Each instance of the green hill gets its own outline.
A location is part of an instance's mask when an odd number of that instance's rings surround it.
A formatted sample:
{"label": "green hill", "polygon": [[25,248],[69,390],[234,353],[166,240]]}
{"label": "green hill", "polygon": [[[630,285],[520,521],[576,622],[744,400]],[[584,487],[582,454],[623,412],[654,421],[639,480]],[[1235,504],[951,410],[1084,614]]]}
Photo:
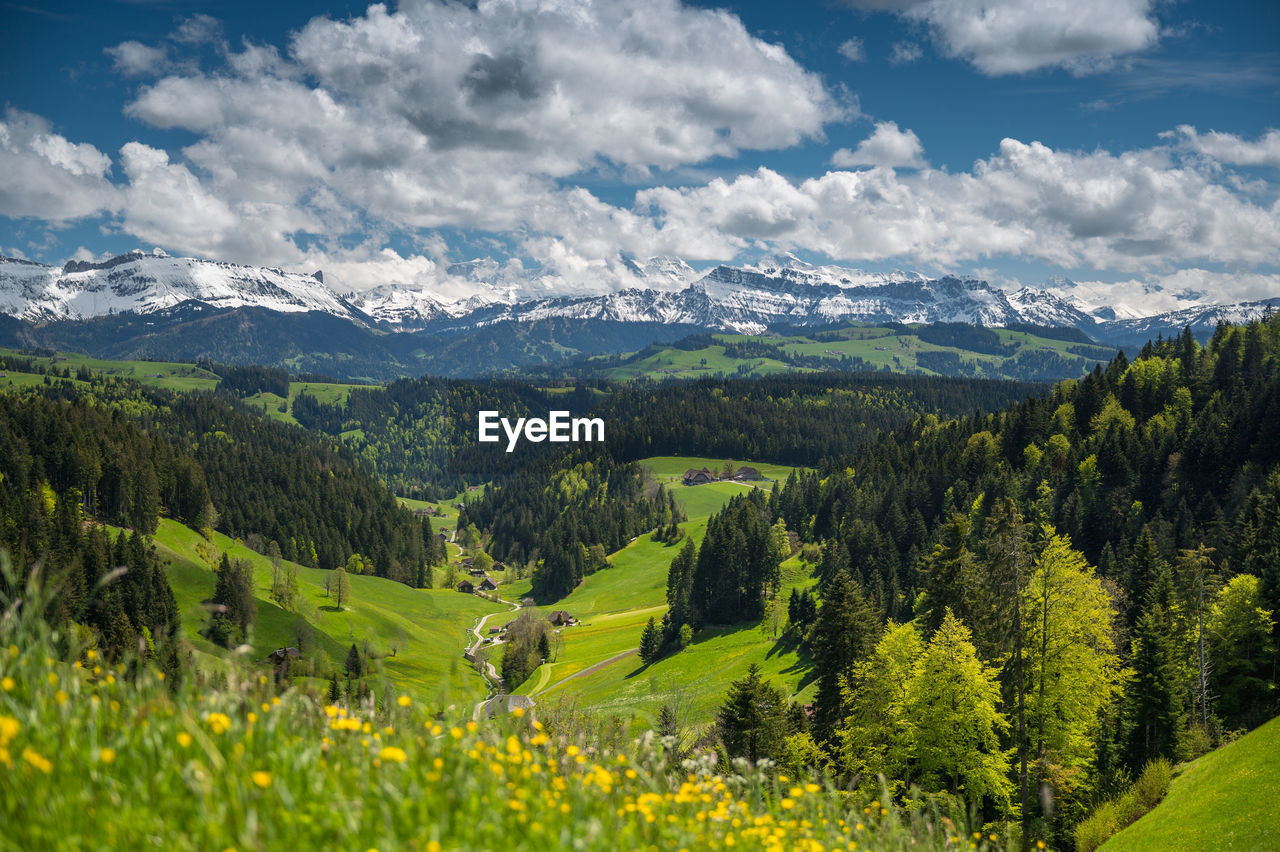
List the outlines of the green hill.
{"label": "green hill", "polygon": [[[1198,852],[1202,850],[1280,850],[1280,823],[1275,818],[1275,809],[1280,799],[1280,719],[1273,719],[1247,735],[1180,768],[1166,797],[1156,808],[1107,842],[1102,848],[1106,852]],[[1270,809],[1270,817],[1262,816]]]}
{"label": "green hill", "polygon": [[[535,696],[539,703],[570,703],[585,711],[640,718],[652,723],[662,703],[680,703],[691,724],[709,723],[730,682],[743,676],[753,662],[792,694],[806,699],[813,688],[804,680],[810,664],[795,647],[777,641],[756,622],[701,631],[691,646],[645,667],[635,655],[621,656],[639,647],[640,636],[650,616],[659,622],[666,610],[667,568],[685,541],[670,546],[644,534],[609,557],[610,567],[589,576],[569,595],[545,610],[566,610],[583,623],[561,630],[561,644],[552,662],[541,666],[513,692]],[[754,486],[736,482],[719,482],[686,488],[679,479],[687,468],[720,468],[725,460],[670,456],[645,459],[638,462],[670,489],[689,518],[682,526],[688,538],[700,543],[710,517],[734,496]],[[795,555],[782,566],[783,582],[779,594],[784,602],[792,587],[811,585],[810,570]],[[785,480],[792,467],[747,461],[770,480]],[[500,587],[500,595],[514,599],[528,592],[528,580]],[[770,488],[773,481],[763,481],[757,486]]]}
{"label": "green hill", "polygon": [[250,562],[254,570],[257,616],[252,642],[254,658],[262,658],[279,647],[297,646],[302,636],[303,658],[295,671],[321,678],[341,669],[350,644],[368,645],[382,674],[398,690],[444,705],[482,699],[488,692],[483,679],[462,658],[467,629],[483,614],[506,610],[501,605],[446,589],[413,589],[396,582],[372,576],[351,575],[351,601],[340,611],[334,608],[324,589],[331,572],[297,566],[300,595],[294,611],[286,611],[270,599],[272,568],[267,558],[216,532],[210,540],[172,520],[163,519],[154,540],[165,563],[181,614],[184,632],[206,663],[224,654],[199,634],[206,617],[203,601],[213,593],[215,578],[213,568],[224,554]]}
{"label": "green hill", "polygon": [[1078,377],[1114,355],[1114,350],[1079,339],[1061,339],[1052,332],[917,324],[906,326],[875,326],[855,325],[802,334],[753,336],[736,334],[699,335],[673,344],[655,344],[628,355],[602,356],[541,368],[540,372],[584,373],[619,381],[641,378],[656,380],[710,376],[759,376],[819,370],[883,371],[899,373],[1047,381]]}

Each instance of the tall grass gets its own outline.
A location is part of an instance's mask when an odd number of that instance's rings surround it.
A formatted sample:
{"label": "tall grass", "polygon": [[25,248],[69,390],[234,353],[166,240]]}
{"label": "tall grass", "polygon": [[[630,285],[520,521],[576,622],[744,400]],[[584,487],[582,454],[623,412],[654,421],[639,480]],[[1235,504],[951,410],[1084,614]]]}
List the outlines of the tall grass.
{"label": "tall grass", "polygon": [[1075,834],[1077,852],[1093,852],[1109,839],[1156,807],[1168,792],[1172,777],[1172,765],[1165,758],[1158,758],[1148,763],[1139,777],[1126,792],[1116,799],[1107,801],[1096,808],[1092,814],[1077,826]]}
{"label": "tall grass", "polygon": [[[877,802],[856,802],[818,781],[790,779],[739,763],[723,767],[709,754],[679,762],[654,735],[599,739],[571,726],[552,729],[521,713],[483,725],[446,719],[405,695],[385,706],[334,707],[297,688],[277,694],[270,679],[239,666],[215,686],[192,676],[175,685],[141,658],[127,667],[109,665],[94,652],[52,632],[39,615],[44,601],[37,581],[0,598],[0,850],[131,849],[202,850],[308,848],[360,850],[373,849],[887,849],[996,848],[995,837],[969,835],[935,808],[885,809]],[[0,587],[15,588],[11,575]]]}

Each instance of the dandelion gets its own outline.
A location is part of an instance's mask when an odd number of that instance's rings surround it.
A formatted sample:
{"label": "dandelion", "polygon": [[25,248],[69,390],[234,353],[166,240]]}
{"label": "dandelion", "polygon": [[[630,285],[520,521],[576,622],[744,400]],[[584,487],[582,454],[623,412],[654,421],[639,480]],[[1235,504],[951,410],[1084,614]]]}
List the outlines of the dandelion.
{"label": "dandelion", "polygon": [[410,696],[406,695],[401,695],[397,700],[398,705],[402,707],[408,707],[412,704],[412,700]]}
{"label": "dandelion", "polygon": [[110,764],[114,762],[117,756],[115,750],[109,747],[105,747],[99,750],[99,758],[102,763],[106,764]]}
{"label": "dandelion", "polygon": [[221,734],[226,732],[231,726],[231,720],[227,715],[220,713],[210,713],[207,718],[207,722],[211,730],[216,734]]}
{"label": "dandelion", "polygon": [[6,676],[0,681],[0,688],[7,692],[12,691],[16,686],[16,682],[12,677]]}
{"label": "dandelion", "polygon": [[386,746],[381,749],[379,753],[379,759],[386,761],[393,761],[397,763],[404,763],[408,757],[403,749],[392,746]]}
{"label": "dandelion", "polygon": [[50,685],[56,686],[59,681],[58,673],[50,671],[48,674],[47,678]]}
{"label": "dandelion", "polygon": [[177,734],[177,742],[182,748],[186,748],[190,746],[192,742],[192,737],[187,731],[182,731]]}
{"label": "dandelion", "polygon": [[780,803],[781,807],[785,810],[789,810],[793,808],[796,804],[794,799],[788,797],[782,799]]}
{"label": "dandelion", "polygon": [[18,732],[21,726],[19,721],[15,718],[6,716],[0,716],[0,747],[6,746]]}
{"label": "dandelion", "polygon": [[272,775],[269,771],[258,770],[251,773],[251,778],[254,784],[260,788],[266,789],[272,784]]}
{"label": "dandelion", "polygon": [[51,773],[53,767],[50,761],[28,747],[23,752],[22,756],[25,761],[33,767],[46,774]]}

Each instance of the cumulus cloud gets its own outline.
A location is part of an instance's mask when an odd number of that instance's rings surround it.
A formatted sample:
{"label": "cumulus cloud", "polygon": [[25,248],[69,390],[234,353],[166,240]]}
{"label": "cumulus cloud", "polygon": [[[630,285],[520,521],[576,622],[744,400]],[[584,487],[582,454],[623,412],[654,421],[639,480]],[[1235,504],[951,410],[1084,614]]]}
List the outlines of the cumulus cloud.
{"label": "cumulus cloud", "polygon": [[1213,171],[1173,161],[1160,149],[1119,154],[1056,151],[1040,143],[1004,139],[996,155],[976,163],[972,171],[956,174],[928,169],[904,175],[885,169],[853,172],[837,171],[796,184],[765,168],[731,181],[719,180],[702,187],[648,190],[639,194],[663,226],[686,242],[740,248],[802,248],[846,260],[876,261],[901,257],[945,267],[983,258],[1010,256],[1035,259],[1068,269],[1083,267],[1134,271],[1157,270],[1173,264],[1209,261],[1247,267],[1280,263],[1280,207],[1254,203],[1217,180]]}
{"label": "cumulus cloud", "polygon": [[164,67],[167,61],[167,50],[162,47],[149,46],[133,40],[129,40],[103,50],[112,59],[114,69],[123,75],[131,77],[142,76],[155,73]]}
{"label": "cumulus cloud", "polygon": [[849,4],[865,10],[893,12],[927,27],[934,41],[946,55],[967,60],[986,75],[1023,73],[1046,67],[1064,67],[1078,74],[1108,68],[1116,57],[1146,49],[1156,44],[1161,30],[1153,12],[1154,0],[1073,0],[1069,2],[1044,3],[1037,0],[848,0]]}
{"label": "cumulus cloud", "polygon": [[9,109],[0,123],[0,210],[10,217],[21,218],[27,217],[59,222],[95,215],[114,208],[117,201],[115,189],[107,178],[112,159],[89,143],[75,143],[52,131],[47,121],[30,113]]}
{"label": "cumulus cloud", "polygon": [[910,130],[900,130],[895,121],[877,123],[871,136],[861,142],[855,150],[841,148],[834,153],[831,160],[832,165],[841,168],[864,166],[923,168],[926,164],[923,155],[923,148],[916,134]]}
{"label": "cumulus cloud", "polygon": [[1180,125],[1172,135],[1178,137],[1184,146],[1200,154],[1222,163],[1240,166],[1261,166],[1280,167],[1280,130],[1271,129],[1254,141],[1248,141],[1237,135],[1215,131],[1200,134],[1193,126]]}
{"label": "cumulus cloud", "polygon": [[730,13],[685,7],[674,0],[645,0],[629,4],[510,2],[405,4],[394,13],[381,4],[350,20],[314,19],[295,33],[285,57],[269,48],[246,46],[217,73],[174,73],[139,91],[127,114],[156,127],[184,129],[201,138],[182,152],[205,190],[250,216],[265,205],[285,203],[296,208],[295,219],[317,222],[321,233],[340,233],[369,220],[383,229],[475,228],[494,231],[574,232],[576,240],[604,244],[590,235],[595,219],[622,236],[635,227],[631,214],[589,203],[561,183],[592,172],[618,170],[640,177],[754,149],[779,149],[822,137],[824,125],[853,113],[780,47],[757,39]]}
{"label": "cumulus cloud", "polygon": [[1218,304],[1257,301],[1280,295],[1280,274],[1212,271],[1193,267],[1162,275],[1156,274],[1127,279],[1075,281],[1070,288],[1060,289],[1060,294],[1074,297],[1087,308],[1110,307],[1137,316],[1174,310],[1198,304]]}

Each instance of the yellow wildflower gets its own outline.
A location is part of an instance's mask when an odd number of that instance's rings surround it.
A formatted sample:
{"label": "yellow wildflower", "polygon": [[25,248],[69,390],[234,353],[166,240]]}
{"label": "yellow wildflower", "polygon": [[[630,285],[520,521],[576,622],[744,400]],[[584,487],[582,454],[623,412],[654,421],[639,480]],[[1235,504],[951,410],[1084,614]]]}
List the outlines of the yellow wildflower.
{"label": "yellow wildflower", "polygon": [[410,696],[406,695],[402,695],[397,699],[397,703],[402,707],[408,707],[412,704],[412,700]]}
{"label": "yellow wildflower", "polygon": [[29,748],[23,750],[22,758],[33,767],[47,774],[51,773],[53,767],[50,761]]}
{"label": "yellow wildflower", "polygon": [[15,681],[12,677],[6,676],[0,681],[0,688],[7,692],[12,690],[17,686]]}
{"label": "yellow wildflower", "polygon": [[210,713],[207,718],[207,722],[211,730],[216,734],[221,734],[226,732],[231,726],[231,720],[227,715],[220,713]]}
{"label": "yellow wildflower", "polygon": [[185,731],[177,733],[177,741],[181,747],[185,748],[191,745],[192,740],[192,736]]}
{"label": "yellow wildflower", "polygon": [[6,746],[13,737],[17,734],[21,727],[20,723],[16,718],[5,716],[0,716],[0,747]]}
{"label": "yellow wildflower", "polygon": [[379,759],[387,761],[393,761],[399,763],[404,763],[408,757],[403,749],[392,746],[387,746],[382,748],[379,754]]}
{"label": "yellow wildflower", "polygon": [[259,770],[253,772],[251,775],[252,782],[259,787],[264,789],[270,786],[272,782],[272,776],[270,772]]}
{"label": "yellow wildflower", "polygon": [[116,758],[116,753],[114,749],[107,747],[100,749],[99,758],[103,764],[110,764],[114,762]]}

